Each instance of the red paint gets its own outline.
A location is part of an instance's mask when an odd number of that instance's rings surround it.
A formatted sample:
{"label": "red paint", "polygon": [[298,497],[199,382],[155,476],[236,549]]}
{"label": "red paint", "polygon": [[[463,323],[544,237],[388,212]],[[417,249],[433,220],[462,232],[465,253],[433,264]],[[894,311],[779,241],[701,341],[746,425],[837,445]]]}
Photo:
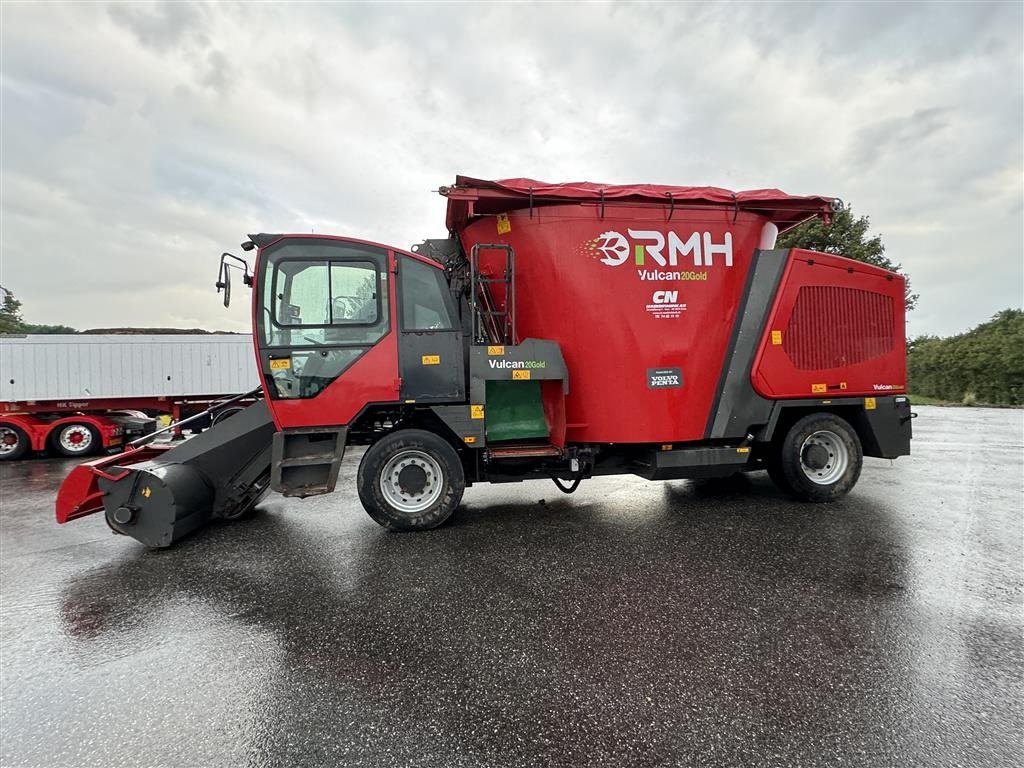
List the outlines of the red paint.
{"label": "red paint", "polygon": [[[753,367],[752,383],[758,393],[769,399],[854,396],[881,396],[906,393],[906,366],[904,278],[876,267],[836,256],[794,249],[791,255]],[[856,292],[864,292],[862,301],[834,301],[832,310],[813,316],[796,316],[801,288],[840,288],[842,292],[857,300]],[[793,334],[803,334],[807,343],[817,351],[819,361],[831,356],[836,365],[807,369],[806,354],[793,344]],[[772,344],[772,330],[782,333],[782,344]],[[880,300],[890,308],[890,312],[878,311]],[[848,359],[843,359],[844,348],[849,351]],[[826,392],[816,391],[823,383]]]}
{"label": "red paint", "polygon": [[[702,440],[751,259],[768,218],[730,209],[676,210],[670,223],[666,206],[608,205],[602,220],[599,205],[585,204],[551,206],[537,211],[510,211],[511,232],[499,236],[492,216],[472,223],[460,234],[467,253],[475,243],[508,243],[515,249],[517,330],[520,340],[529,337],[557,340],[569,369],[570,391],[565,403],[567,442],[630,443]],[[712,244],[723,244],[727,232],[732,236],[733,265],[726,266],[724,257],[715,253],[712,266],[694,266],[692,255],[678,258],[677,266],[660,266],[645,252],[643,266],[637,266],[633,247],[624,263],[610,267],[587,245],[611,230],[627,236],[628,230],[655,231],[667,238],[670,230],[684,240],[696,233],[709,233]],[[685,384],[680,388],[649,389],[648,368],[681,368]],[[677,291],[679,304],[687,305],[675,318],[657,317],[664,291]],[[640,271],[682,272],[699,280],[640,279]],[[667,247],[661,252],[667,262]]]}
{"label": "red paint", "polygon": [[722,188],[643,184],[625,185],[611,185],[588,182],[549,183],[523,178],[489,181],[457,175],[455,185],[442,191],[448,199],[447,223],[449,231],[461,231],[477,216],[487,216],[527,208],[541,209],[546,206],[573,203],[627,203],[660,207],[674,218],[676,207],[744,210],[766,216],[783,231],[817,215],[830,224],[833,198],[814,196],[793,196],[776,189],[764,189],[733,192]]}
{"label": "red paint", "polygon": [[[294,399],[266,399],[277,429],[350,424],[367,403],[383,403],[398,402],[399,388],[397,333],[397,300],[394,276],[396,254],[407,256],[437,268],[437,263],[416,254],[392,249],[388,246],[368,241],[324,235],[285,235],[297,237],[339,241],[373,246],[389,250],[388,263],[391,277],[388,281],[390,328],[388,333],[314,398]],[[260,295],[258,285],[253,286],[253,338],[258,369],[262,369],[255,320]],[[256,271],[259,275],[259,257]]]}
{"label": "red paint", "polygon": [[[76,414],[53,419],[45,419],[33,414],[23,413],[9,413],[0,415],[0,426],[8,425],[21,429],[28,437],[31,451],[41,451],[48,448],[50,439],[59,429],[68,424],[75,423],[88,425],[94,429],[99,438],[102,450],[122,445],[124,428],[100,414]],[[77,439],[72,442],[80,442],[82,438]]]}
{"label": "red paint", "polygon": [[123,477],[128,473],[127,469],[114,473],[106,472],[108,467],[124,467],[143,462],[156,457],[173,446],[167,445],[152,445],[131,449],[123,453],[99,458],[76,466],[62,483],[58,492],[56,504],[56,519],[59,525],[103,510],[103,492],[99,489],[98,480],[102,478],[115,481]]}

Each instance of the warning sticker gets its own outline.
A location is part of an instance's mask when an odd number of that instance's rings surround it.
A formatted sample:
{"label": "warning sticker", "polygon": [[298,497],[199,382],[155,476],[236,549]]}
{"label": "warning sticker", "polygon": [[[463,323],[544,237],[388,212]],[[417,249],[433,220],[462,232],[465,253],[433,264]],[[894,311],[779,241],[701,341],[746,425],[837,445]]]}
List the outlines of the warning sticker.
{"label": "warning sticker", "polygon": [[291,365],[291,361],[290,358],[284,358],[280,359],[270,359],[270,370],[283,370],[290,369]]}
{"label": "warning sticker", "polygon": [[440,365],[440,355],[423,355],[421,359],[422,365]]}
{"label": "warning sticker", "polygon": [[470,405],[470,413],[471,419],[482,419],[485,417],[484,412],[484,405]]}
{"label": "warning sticker", "polygon": [[508,234],[511,230],[511,224],[507,214],[502,213],[497,216],[497,234]]}
{"label": "warning sticker", "polygon": [[782,336],[782,330],[771,330],[771,341],[772,345],[782,345],[783,341]]}
{"label": "warning sticker", "polygon": [[487,348],[487,354],[491,356],[500,356],[505,354],[505,349],[503,345],[489,345]]}
{"label": "warning sticker", "polygon": [[877,407],[876,403],[876,399],[873,397],[867,397],[864,401],[864,406],[866,410],[873,410]]}
{"label": "warning sticker", "polygon": [[683,376],[680,368],[649,368],[647,371],[647,378],[648,388],[652,389],[661,388],[679,388],[683,386]]}
{"label": "warning sticker", "polygon": [[811,385],[811,389],[812,393],[823,393],[827,392],[827,385],[824,383],[816,383]]}
{"label": "warning sticker", "polygon": [[512,380],[527,380],[531,379],[531,371],[529,370],[518,369],[512,371]]}

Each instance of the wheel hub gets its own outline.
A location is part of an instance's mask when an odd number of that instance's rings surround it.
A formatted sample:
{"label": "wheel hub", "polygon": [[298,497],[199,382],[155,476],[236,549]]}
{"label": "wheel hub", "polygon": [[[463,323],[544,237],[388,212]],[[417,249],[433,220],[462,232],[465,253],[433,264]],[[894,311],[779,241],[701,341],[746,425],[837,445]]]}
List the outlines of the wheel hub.
{"label": "wheel hub", "polygon": [[850,462],[850,454],[842,438],[834,432],[823,428],[813,433],[806,438],[800,449],[800,468],[806,478],[817,485],[830,485],[838,481],[846,472]]}
{"label": "wheel hub", "polygon": [[0,430],[0,454],[6,455],[12,453],[17,449],[19,442],[18,434],[10,429],[4,428]]}
{"label": "wheel hub", "polygon": [[57,439],[61,447],[74,454],[83,453],[87,452],[90,448],[93,442],[93,434],[88,428],[78,424],[72,424],[62,429],[58,435]]}
{"label": "wheel hub", "polygon": [[401,513],[414,514],[429,508],[440,498],[444,485],[443,471],[435,458],[426,452],[419,450],[403,450],[396,454],[386,463],[379,476],[379,483],[381,491],[388,504]]}
{"label": "wheel hub", "polygon": [[414,496],[420,495],[426,487],[428,478],[426,471],[421,466],[414,464],[410,464],[402,468],[399,472],[397,481],[400,489],[405,493]]}
{"label": "wheel hub", "polygon": [[828,465],[829,453],[825,447],[819,444],[813,444],[805,447],[803,458],[803,463],[810,468],[816,470],[822,469]]}

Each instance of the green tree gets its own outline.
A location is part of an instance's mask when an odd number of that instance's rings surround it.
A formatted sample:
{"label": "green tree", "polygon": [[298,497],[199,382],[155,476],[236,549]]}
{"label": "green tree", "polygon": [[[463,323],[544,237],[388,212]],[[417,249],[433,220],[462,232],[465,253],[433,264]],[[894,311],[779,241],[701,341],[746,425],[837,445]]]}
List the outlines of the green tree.
{"label": "green tree", "polygon": [[24,323],[21,314],[22,303],[16,299],[13,293],[9,290],[0,286],[0,291],[3,297],[0,307],[0,333],[35,334],[72,334],[77,333],[76,329],[62,325],[39,325]]}
{"label": "green tree", "polygon": [[21,316],[21,302],[16,299],[11,291],[0,286],[0,292],[4,296],[0,305],[0,333],[23,333],[23,322]]}
{"label": "green tree", "polygon": [[911,392],[954,402],[1008,405],[1024,405],[1024,310],[1008,309],[995,314],[990,321],[968,331],[948,338],[924,336],[913,339],[908,345],[908,378]]}
{"label": "green tree", "polygon": [[61,325],[49,325],[23,324],[23,332],[30,334],[75,334],[79,332],[72,327]]}
{"label": "green tree", "polygon": [[851,207],[846,207],[843,211],[836,213],[830,226],[825,226],[817,217],[781,235],[777,243],[779,248],[800,248],[847,257],[901,274],[906,278],[905,302],[908,312],[916,306],[918,295],[911,292],[910,280],[899,263],[894,262],[885,256],[885,248],[880,235],[869,236],[869,219],[866,215],[855,219]]}

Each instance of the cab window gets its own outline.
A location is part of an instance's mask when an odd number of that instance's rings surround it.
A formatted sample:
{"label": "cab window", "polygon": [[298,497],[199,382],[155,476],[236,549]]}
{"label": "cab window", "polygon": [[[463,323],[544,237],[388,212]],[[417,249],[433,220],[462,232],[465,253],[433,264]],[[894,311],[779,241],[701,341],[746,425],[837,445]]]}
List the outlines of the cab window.
{"label": "cab window", "polygon": [[268,255],[262,277],[264,281],[264,304],[261,315],[263,343],[269,346],[371,345],[388,332],[388,306],[386,282],[386,253],[346,244],[324,244],[309,241],[285,244]]}
{"label": "cab window", "polygon": [[419,331],[432,330],[450,330],[455,327],[450,304],[450,292],[442,270],[404,256],[401,261],[401,286],[402,290],[401,313],[402,329],[407,330]]}

